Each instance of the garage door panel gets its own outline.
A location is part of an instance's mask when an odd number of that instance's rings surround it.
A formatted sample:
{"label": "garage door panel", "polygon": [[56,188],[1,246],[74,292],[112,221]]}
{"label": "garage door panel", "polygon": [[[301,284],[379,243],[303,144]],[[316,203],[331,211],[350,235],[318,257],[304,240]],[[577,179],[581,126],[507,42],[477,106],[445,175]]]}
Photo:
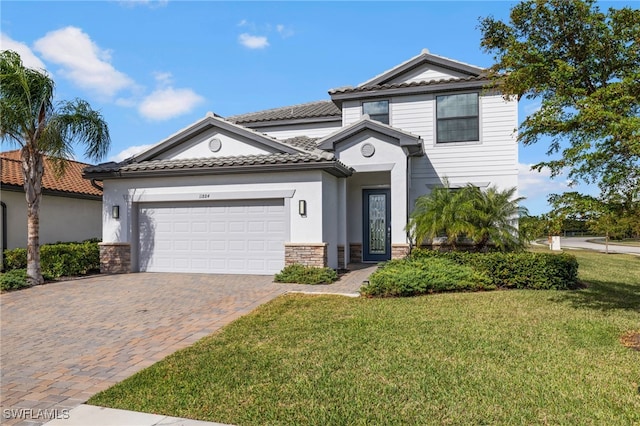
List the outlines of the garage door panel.
{"label": "garage door panel", "polygon": [[284,265],[284,246],[286,231],[286,214],[283,199],[244,200],[178,203],[155,203],[141,204],[139,210],[140,243],[139,248],[139,265],[141,271],[158,272],[250,273],[255,274],[270,274],[280,271]]}

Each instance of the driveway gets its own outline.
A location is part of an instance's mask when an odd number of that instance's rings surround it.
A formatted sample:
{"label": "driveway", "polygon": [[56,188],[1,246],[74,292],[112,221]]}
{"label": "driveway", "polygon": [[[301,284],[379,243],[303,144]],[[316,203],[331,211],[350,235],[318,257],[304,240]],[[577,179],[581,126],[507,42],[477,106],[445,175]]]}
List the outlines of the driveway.
{"label": "driveway", "polygon": [[272,276],[257,276],[141,273],[123,275],[99,276],[45,285],[0,295],[1,345],[1,370],[0,406],[2,410],[0,422],[4,425],[35,425],[44,423],[56,415],[64,416],[66,411],[83,403],[90,397],[174,352],[191,344],[290,289],[280,284],[272,284]]}
{"label": "driveway", "polygon": [[[605,243],[601,244],[590,242],[589,240],[599,239],[594,237],[561,237],[561,248],[576,248],[594,250],[602,252],[605,252],[606,248]],[[609,253],[623,253],[640,255],[640,247],[609,244]]]}

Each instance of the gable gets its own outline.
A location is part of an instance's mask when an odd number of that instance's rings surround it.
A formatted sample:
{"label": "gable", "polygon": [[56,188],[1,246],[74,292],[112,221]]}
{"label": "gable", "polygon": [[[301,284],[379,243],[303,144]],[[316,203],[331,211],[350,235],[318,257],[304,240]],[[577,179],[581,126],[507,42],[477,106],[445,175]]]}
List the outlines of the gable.
{"label": "gable", "polygon": [[463,78],[468,77],[468,74],[461,72],[436,66],[436,65],[424,63],[425,64],[398,75],[386,82],[385,84],[395,84],[410,83],[426,81],[448,80],[455,78]]}
{"label": "gable", "polygon": [[425,48],[420,54],[360,84],[358,87],[364,87],[391,84],[412,83],[416,82],[445,80],[461,78],[476,77],[480,76],[484,71],[482,68],[429,53]]}
{"label": "gable", "polygon": [[348,144],[353,141],[360,142],[365,139],[373,138],[382,142],[388,143],[402,148],[407,154],[411,156],[424,154],[422,140],[420,137],[415,135],[369,119],[367,114],[362,119],[318,141],[318,148],[329,151],[338,151],[337,145],[350,146]]}
{"label": "gable", "polygon": [[161,160],[227,157],[233,156],[254,155],[259,155],[277,153],[281,151],[267,145],[261,144],[246,137],[217,128],[212,128],[185,140],[158,155],[153,159]]}
{"label": "gable", "polygon": [[206,158],[227,157],[281,153],[294,154],[306,151],[301,149],[285,144],[264,134],[227,121],[209,112],[206,117],[178,132],[147,150],[133,157],[130,161],[139,162],[153,160],[177,160],[193,158]]}

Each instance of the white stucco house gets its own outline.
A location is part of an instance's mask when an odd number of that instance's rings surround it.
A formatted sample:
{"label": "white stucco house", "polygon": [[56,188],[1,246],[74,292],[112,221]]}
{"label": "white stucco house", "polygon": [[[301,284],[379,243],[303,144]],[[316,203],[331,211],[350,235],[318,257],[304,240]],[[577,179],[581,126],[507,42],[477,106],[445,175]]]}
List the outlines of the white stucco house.
{"label": "white stucco house", "polygon": [[482,68],[424,52],[358,85],[329,90],[330,99],[224,118],[211,113],[144,152],[120,163],[106,163],[85,169],[85,177],[102,180],[104,186],[102,259],[104,272],[152,271],[261,274],[273,274],[292,262],[338,268],[350,262],[373,262],[404,256],[411,248],[405,227],[416,199],[442,183],[446,176],[451,186],[467,185],[509,187],[517,186],[517,101],[506,100],[490,86]]}
{"label": "white stucco house", "polygon": [[[70,160],[66,161],[65,174],[57,176],[50,158],[45,155],[44,162],[44,173],[42,183],[42,197],[40,205],[40,243],[45,244],[59,242],[80,241],[92,238],[102,238],[102,187],[82,178],[82,171],[88,164]],[[6,249],[27,248],[27,205],[25,197],[24,182],[20,151],[15,150],[0,153],[0,237],[2,252]]]}

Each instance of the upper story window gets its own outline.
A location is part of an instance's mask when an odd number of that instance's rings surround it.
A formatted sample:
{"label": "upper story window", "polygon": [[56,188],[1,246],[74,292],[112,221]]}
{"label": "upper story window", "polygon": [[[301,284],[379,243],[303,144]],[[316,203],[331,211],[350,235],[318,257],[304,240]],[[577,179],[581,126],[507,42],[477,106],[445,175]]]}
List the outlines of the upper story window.
{"label": "upper story window", "polygon": [[436,97],[437,143],[455,142],[474,141],[479,141],[479,122],[478,93],[460,94],[442,95]]}
{"label": "upper story window", "polygon": [[363,102],[362,104],[363,114],[368,114],[372,120],[375,120],[385,124],[389,124],[389,103],[387,100],[381,101]]}

